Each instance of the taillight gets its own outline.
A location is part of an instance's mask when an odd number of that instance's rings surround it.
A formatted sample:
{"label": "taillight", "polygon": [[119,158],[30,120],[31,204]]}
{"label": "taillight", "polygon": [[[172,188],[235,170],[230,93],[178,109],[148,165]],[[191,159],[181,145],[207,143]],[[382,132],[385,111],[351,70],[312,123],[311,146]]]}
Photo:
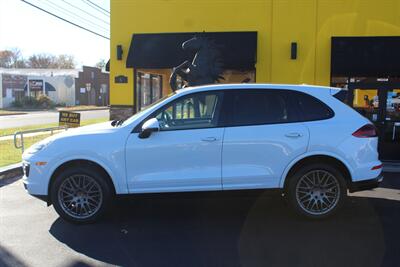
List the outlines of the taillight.
{"label": "taillight", "polygon": [[359,138],[364,138],[377,137],[377,131],[375,126],[371,124],[366,124],[354,132],[352,135]]}

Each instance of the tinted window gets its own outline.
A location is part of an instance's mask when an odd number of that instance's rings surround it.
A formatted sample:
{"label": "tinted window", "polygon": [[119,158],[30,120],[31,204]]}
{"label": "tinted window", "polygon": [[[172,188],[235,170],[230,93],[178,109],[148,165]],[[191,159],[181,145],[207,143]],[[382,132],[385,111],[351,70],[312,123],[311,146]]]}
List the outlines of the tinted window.
{"label": "tinted window", "polygon": [[297,103],[302,114],[302,120],[305,121],[320,120],[327,119],[333,117],[333,111],[325,104],[316,98],[310,95],[302,93],[297,92],[293,92],[293,95],[295,103]]}
{"label": "tinted window", "polygon": [[348,91],[343,89],[341,90],[335,94],[333,96],[337,99],[341,101],[341,102],[348,103]]}
{"label": "tinted window", "polygon": [[155,116],[159,121],[161,130],[175,130],[182,129],[205,128],[214,127],[217,125],[218,113],[218,107],[220,100],[220,92],[213,92],[194,94],[182,97],[175,101],[173,103],[162,108],[157,112]]}
{"label": "tinted window", "polygon": [[233,125],[255,125],[260,124],[281,123],[296,121],[296,114],[292,110],[288,96],[283,91],[273,90],[234,90],[230,92],[233,105],[233,112],[231,119]]}

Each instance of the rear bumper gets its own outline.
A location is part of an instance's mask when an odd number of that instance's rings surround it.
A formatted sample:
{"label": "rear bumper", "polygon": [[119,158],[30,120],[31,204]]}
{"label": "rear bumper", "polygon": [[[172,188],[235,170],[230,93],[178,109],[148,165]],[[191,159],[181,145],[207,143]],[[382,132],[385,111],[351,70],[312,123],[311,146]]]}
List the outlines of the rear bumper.
{"label": "rear bumper", "polygon": [[380,173],[379,176],[373,179],[359,181],[355,182],[351,182],[348,186],[349,192],[356,192],[365,190],[369,190],[378,187],[380,182],[382,182],[383,178],[383,173]]}

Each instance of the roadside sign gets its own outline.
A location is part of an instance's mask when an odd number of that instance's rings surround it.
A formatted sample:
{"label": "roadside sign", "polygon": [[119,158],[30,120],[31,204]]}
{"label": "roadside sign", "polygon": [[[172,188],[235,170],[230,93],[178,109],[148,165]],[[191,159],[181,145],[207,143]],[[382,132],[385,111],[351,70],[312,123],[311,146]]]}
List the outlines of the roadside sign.
{"label": "roadside sign", "polygon": [[43,80],[37,79],[29,79],[29,89],[32,91],[43,91],[44,84]]}
{"label": "roadside sign", "polygon": [[80,126],[80,113],[71,112],[65,111],[60,111],[59,114],[59,126],[78,127]]}

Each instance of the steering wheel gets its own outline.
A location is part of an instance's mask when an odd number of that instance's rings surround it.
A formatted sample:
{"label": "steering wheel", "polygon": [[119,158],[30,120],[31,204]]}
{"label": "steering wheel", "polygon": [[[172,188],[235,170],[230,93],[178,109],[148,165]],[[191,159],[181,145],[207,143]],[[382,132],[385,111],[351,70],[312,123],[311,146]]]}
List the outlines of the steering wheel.
{"label": "steering wheel", "polygon": [[172,121],[172,118],[170,114],[164,111],[163,111],[161,115],[161,120],[163,125],[162,126],[166,128],[168,128],[170,125]]}

